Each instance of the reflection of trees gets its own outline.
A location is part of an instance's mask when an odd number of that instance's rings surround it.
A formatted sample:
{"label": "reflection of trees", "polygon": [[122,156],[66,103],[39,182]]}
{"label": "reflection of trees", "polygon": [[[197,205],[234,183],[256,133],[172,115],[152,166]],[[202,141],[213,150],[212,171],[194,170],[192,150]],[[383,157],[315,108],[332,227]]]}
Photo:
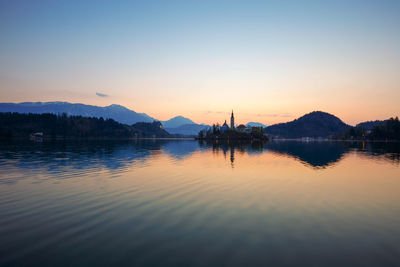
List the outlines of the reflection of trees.
{"label": "reflection of trees", "polygon": [[378,156],[391,162],[399,164],[400,147],[400,143],[379,143],[375,142],[371,143],[353,142],[309,142],[287,141],[281,141],[277,142],[271,142],[261,143],[257,142],[239,143],[216,142],[212,143],[207,143],[201,142],[198,146],[205,148],[211,148],[214,152],[222,151],[226,155],[227,151],[230,149],[232,166],[235,158],[235,151],[245,152],[249,154],[257,154],[269,151],[283,155],[286,155],[302,162],[309,166],[316,168],[325,168],[334,164],[342,159],[344,155],[354,150],[355,151],[361,151],[363,156],[378,157]]}
{"label": "reflection of trees", "polygon": [[[198,150],[198,143],[191,141],[190,143],[186,142],[150,139],[144,140],[121,141],[102,141],[68,142],[47,142],[39,143],[29,142],[7,143],[0,143],[0,162],[3,158],[8,164],[12,164],[14,167],[31,171],[43,171],[54,174],[54,177],[60,178],[65,178],[78,177],[79,174],[98,171],[102,169],[106,169],[116,174],[123,172],[130,167],[143,165],[147,161],[163,153],[179,158],[183,158]],[[6,181],[8,182],[17,182],[16,181]]]}
{"label": "reflection of trees", "polygon": [[[313,168],[324,168],[332,165],[341,160],[345,154],[355,150],[363,157],[369,157],[390,162],[394,164],[400,164],[400,143],[388,143],[384,142],[376,143],[346,142],[303,142],[289,141],[258,143],[229,143],[225,142],[211,143],[190,141],[162,140],[151,139],[149,140],[115,141],[58,142],[51,142],[35,143],[29,142],[7,143],[0,143],[0,160],[9,165],[2,165],[3,171],[10,167],[14,167],[31,171],[44,171],[56,174],[55,177],[62,178],[76,177],[83,172],[91,172],[106,169],[115,173],[120,173],[133,166],[140,166],[161,154],[166,154],[179,160],[183,160],[199,150],[210,151],[217,156],[222,155],[229,160],[233,168],[236,157],[245,153],[250,155],[265,153],[269,151],[294,158]],[[6,181],[0,179],[0,183]]]}
{"label": "reflection of trees", "polygon": [[392,162],[394,164],[400,164],[400,143],[398,142],[353,142],[351,144],[352,148],[363,153],[359,153],[364,157],[369,157],[376,158],[378,157],[384,160]]}

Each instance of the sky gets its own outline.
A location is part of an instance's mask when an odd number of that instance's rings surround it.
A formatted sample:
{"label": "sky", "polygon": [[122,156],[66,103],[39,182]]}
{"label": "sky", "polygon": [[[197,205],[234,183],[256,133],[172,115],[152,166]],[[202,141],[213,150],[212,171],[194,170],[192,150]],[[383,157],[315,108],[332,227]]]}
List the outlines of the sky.
{"label": "sky", "polygon": [[383,119],[400,115],[400,1],[285,1],[218,1],[72,1],[39,1],[0,0],[0,102],[51,101],[64,101],[102,106],[119,104],[161,120],[166,120],[177,115],[188,117],[198,123],[220,123],[229,118],[233,108],[237,124],[253,121],[269,124],[289,121],[312,111],[320,110],[334,114],[352,126],[361,121]]}

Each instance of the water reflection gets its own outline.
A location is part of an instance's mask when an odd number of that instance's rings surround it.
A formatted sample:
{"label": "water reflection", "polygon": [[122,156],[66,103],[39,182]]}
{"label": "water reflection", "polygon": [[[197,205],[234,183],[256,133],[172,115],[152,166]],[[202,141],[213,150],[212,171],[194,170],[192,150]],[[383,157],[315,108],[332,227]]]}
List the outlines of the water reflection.
{"label": "water reflection", "polygon": [[316,143],[281,142],[261,144],[218,144],[190,141],[143,140],[134,142],[2,143],[0,149],[0,266],[385,266],[399,266],[400,204],[398,195],[399,181],[399,148],[397,144],[383,143]]}
{"label": "water reflection", "polygon": [[309,167],[316,168],[325,168],[333,165],[338,162],[348,153],[352,151],[359,152],[364,156],[377,157],[381,157],[395,164],[399,164],[400,160],[400,144],[396,143],[376,142],[377,143],[354,142],[309,142],[287,141],[275,141],[262,144],[260,143],[208,143],[200,142],[200,147],[211,149],[215,151],[222,151],[224,155],[230,152],[230,159],[232,167],[234,167],[235,155],[235,151],[239,151],[240,153],[255,154],[267,153],[272,152],[278,155],[287,156],[301,162]]}
{"label": "water reflection", "polygon": [[[28,170],[33,173],[45,170],[50,173],[57,174],[57,179],[70,178],[80,175],[84,172],[88,173],[105,169],[113,172],[114,177],[122,173],[128,168],[135,167],[139,168],[147,165],[148,160],[162,154],[166,154],[176,161],[181,161],[199,151],[212,151],[217,154],[221,152],[224,157],[229,159],[232,168],[235,168],[235,158],[245,154],[254,155],[265,153],[273,153],[277,155],[289,157],[299,161],[309,167],[318,169],[333,166],[343,158],[349,152],[358,152],[362,156],[378,158],[396,164],[400,162],[400,147],[398,143],[371,143],[349,142],[298,142],[292,141],[260,143],[244,143],[238,144],[197,142],[189,140],[138,140],[127,142],[106,141],[98,142],[74,142],[34,143],[30,142],[16,143],[0,143],[0,166],[4,171],[13,167]],[[5,175],[0,181],[2,183],[14,183],[26,176]]]}

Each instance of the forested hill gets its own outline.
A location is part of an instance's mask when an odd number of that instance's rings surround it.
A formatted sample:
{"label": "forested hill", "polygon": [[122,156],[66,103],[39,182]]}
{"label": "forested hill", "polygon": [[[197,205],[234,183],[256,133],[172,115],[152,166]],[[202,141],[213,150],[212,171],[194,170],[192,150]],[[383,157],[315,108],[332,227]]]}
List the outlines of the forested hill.
{"label": "forested hill", "polygon": [[388,120],[378,120],[374,121],[368,121],[357,124],[356,127],[361,127],[365,129],[366,130],[370,130],[376,126],[384,125],[387,121]]}
{"label": "forested hill", "polygon": [[355,127],[350,128],[344,133],[334,137],[338,139],[351,140],[378,140],[383,141],[393,140],[400,141],[400,122],[397,116],[396,118],[391,118],[387,120],[383,121],[375,121],[375,126],[369,129],[367,127],[363,128],[365,124],[359,124]]}
{"label": "forested hill", "polygon": [[325,112],[318,111],[314,111],[299,118],[293,121],[285,123],[276,124],[265,128],[265,132],[270,135],[285,138],[317,137],[326,137],[346,131],[350,126],[342,122],[340,119],[333,115]]}
{"label": "forested hill", "polygon": [[170,137],[169,133],[162,129],[161,123],[157,121],[150,123],[137,123],[130,126],[125,124],[118,123],[112,119],[107,119],[90,117],[74,116],[48,114],[31,114],[9,113],[0,113],[0,138],[27,138],[33,133],[42,132],[45,138],[111,138],[109,139],[144,137]]}

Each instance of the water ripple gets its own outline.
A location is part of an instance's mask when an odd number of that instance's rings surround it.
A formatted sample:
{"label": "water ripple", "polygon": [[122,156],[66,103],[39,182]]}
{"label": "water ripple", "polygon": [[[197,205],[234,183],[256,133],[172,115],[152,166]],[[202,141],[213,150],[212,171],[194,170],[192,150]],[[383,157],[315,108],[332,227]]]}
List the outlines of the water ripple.
{"label": "water ripple", "polygon": [[0,150],[0,237],[0,266],[90,266],[94,265],[209,266],[256,265],[291,266],[299,264],[303,266],[394,266],[399,264],[400,202],[398,195],[400,169],[396,150],[345,144],[319,144],[314,147],[306,147],[313,144],[269,144],[264,148],[238,147],[213,147],[195,142],[174,142],[157,141],[146,143],[126,143],[42,145]]}

